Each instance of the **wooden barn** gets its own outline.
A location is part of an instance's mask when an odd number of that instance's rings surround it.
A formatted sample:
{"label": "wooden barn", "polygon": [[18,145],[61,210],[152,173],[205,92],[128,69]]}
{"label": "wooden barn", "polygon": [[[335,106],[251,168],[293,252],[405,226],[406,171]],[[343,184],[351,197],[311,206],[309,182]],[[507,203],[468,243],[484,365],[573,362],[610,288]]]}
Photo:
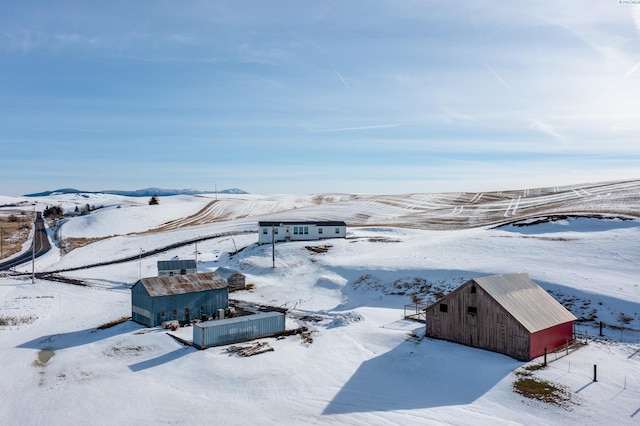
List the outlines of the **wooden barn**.
{"label": "wooden barn", "polygon": [[528,361],[544,354],[545,349],[550,352],[573,340],[573,322],[577,318],[524,273],[516,273],[471,279],[447,295],[426,308],[426,336],[455,342],[470,346],[505,354],[521,361]]}
{"label": "wooden barn", "polygon": [[188,322],[195,319],[202,319],[206,320],[217,315],[219,309],[229,308],[227,283],[215,273],[203,273],[201,274],[179,275],[160,277],[152,277],[140,279],[131,289],[132,305],[132,319],[137,322],[150,327],[158,326],[165,321],[176,320],[180,322]]}

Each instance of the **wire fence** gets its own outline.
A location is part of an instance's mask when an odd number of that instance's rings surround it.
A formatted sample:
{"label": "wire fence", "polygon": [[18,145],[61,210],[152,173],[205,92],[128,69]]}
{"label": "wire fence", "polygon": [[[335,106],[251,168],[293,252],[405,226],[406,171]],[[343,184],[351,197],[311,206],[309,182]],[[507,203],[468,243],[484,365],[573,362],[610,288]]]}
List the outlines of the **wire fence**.
{"label": "wire fence", "polygon": [[[574,333],[575,341],[563,347],[540,358],[540,362],[546,361],[548,367],[569,373],[587,377],[594,381],[604,383],[635,392],[640,393],[640,377],[618,373],[620,370],[612,371],[605,363],[597,364],[573,360],[566,356],[577,350],[584,344],[588,344],[590,340],[598,339],[598,340],[636,343],[640,343],[640,330],[617,326],[613,326],[603,323],[574,325]],[[628,358],[630,358],[637,354],[640,358],[640,348]]]}
{"label": "wire fence", "polygon": [[593,381],[604,383],[635,392],[640,393],[640,380],[636,377],[629,375],[621,375],[607,369],[607,365],[599,365],[586,362],[576,362],[565,357],[547,363],[548,367],[566,372],[572,374],[580,375],[589,378]]}
{"label": "wire fence", "polygon": [[576,339],[581,340],[587,340],[595,337],[608,340],[630,343],[640,343],[640,330],[618,325],[613,325],[600,322],[596,323],[574,323],[574,334]]}

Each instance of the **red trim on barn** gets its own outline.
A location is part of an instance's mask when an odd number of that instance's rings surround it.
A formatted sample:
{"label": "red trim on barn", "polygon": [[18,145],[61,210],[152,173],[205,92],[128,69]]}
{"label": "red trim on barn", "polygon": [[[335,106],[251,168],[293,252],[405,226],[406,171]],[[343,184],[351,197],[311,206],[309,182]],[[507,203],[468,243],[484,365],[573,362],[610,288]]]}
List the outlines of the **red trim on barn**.
{"label": "red trim on barn", "polygon": [[565,345],[573,340],[573,322],[569,321],[531,334],[530,341],[530,359],[532,359],[544,355],[545,347],[549,353]]}

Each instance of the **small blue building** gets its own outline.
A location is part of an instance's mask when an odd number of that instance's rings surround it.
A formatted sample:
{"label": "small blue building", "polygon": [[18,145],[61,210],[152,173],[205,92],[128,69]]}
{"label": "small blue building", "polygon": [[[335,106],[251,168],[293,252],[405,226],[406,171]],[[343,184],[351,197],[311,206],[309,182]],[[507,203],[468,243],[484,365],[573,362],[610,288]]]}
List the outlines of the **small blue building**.
{"label": "small blue building", "polygon": [[228,309],[228,285],[217,273],[202,273],[200,274],[178,275],[162,277],[150,277],[139,280],[131,289],[132,305],[132,319],[141,324],[151,327],[159,326],[163,321],[176,320],[182,322],[187,322],[197,319],[208,319],[215,316],[219,309]]}

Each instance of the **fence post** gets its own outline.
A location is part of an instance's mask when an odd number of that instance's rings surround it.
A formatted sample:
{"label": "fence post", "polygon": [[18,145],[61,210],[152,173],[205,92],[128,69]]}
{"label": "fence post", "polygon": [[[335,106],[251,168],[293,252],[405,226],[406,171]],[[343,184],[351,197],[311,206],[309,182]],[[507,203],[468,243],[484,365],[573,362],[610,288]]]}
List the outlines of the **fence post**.
{"label": "fence post", "polygon": [[597,380],[597,366],[598,365],[594,364],[593,375],[593,381],[596,382]]}
{"label": "fence post", "polygon": [[544,351],[544,361],[543,365],[546,366],[547,364],[547,349],[545,346]]}
{"label": "fence post", "polygon": [[566,355],[570,354],[569,353],[569,341],[567,338],[566,343]]}
{"label": "fence post", "polygon": [[599,336],[602,337],[603,335],[603,324],[601,320],[599,323]]}

